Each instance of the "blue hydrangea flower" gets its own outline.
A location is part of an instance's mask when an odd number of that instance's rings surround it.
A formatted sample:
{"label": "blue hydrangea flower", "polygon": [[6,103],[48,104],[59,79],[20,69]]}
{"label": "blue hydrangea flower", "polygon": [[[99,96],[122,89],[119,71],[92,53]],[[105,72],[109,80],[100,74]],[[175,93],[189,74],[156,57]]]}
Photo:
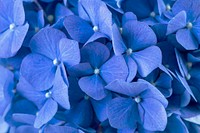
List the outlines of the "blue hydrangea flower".
{"label": "blue hydrangea flower", "polygon": [[[149,74],[155,69],[161,65],[162,56],[161,53],[160,49],[156,46],[154,46],[157,42],[156,36],[152,29],[147,25],[145,23],[134,20],[135,17],[133,15],[133,19],[129,20],[127,19],[123,19],[128,21],[123,25],[122,30],[122,36],[121,38],[118,29],[114,28],[113,29],[114,34],[115,32],[115,36],[113,36],[114,41],[113,45],[113,49],[116,55],[123,54],[126,60],[129,70],[129,76],[128,81],[131,81],[135,76],[137,71],[142,77],[146,77]],[[122,39],[123,36],[123,41]],[[154,53],[153,55],[151,54]]]}
{"label": "blue hydrangea flower", "polygon": [[167,101],[161,93],[153,86],[147,82],[143,80],[140,80],[137,82],[128,83],[123,81],[117,80],[113,82],[112,82],[106,86],[106,89],[123,95],[127,97],[117,97],[112,100],[108,105],[108,110],[107,108],[108,114],[108,118],[111,125],[113,127],[120,129],[132,129],[136,128],[136,124],[137,122],[141,124],[145,129],[152,131],[163,131],[165,128],[167,124],[167,115],[165,109],[166,108],[168,103]]}
{"label": "blue hydrangea flower", "polygon": [[62,106],[62,107],[66,109],[70,109],[70,105],[68,95],[68,87],[64,81],[62,76],[61,75],[61,71],[59,68],[56,72],[56,77],[54,81],[54,85],[47,90],[43,91],[41,90],[43,89],[36,89],[30,84],[22,77],[20,79],[19,83],[17,87],[17,91],[23,96],[34,103],[38,108],[39,110],[36,116],[36,118],[34,122],[34,126],[35,128],[39,128],[44,124],[51,120],[56,113],[58,109],[58,104]]}
{"label": "blue hydrangea flower", "polygon": [[[106,5],[106,4],[101,1],[87,0],[80,0],[79,3],[78,9],[79,13],[79,17],[77,16],[70,16],[65,19],[64,25],[70,36],[74,39],[82,43],[91,42],[99,38],[106,37],[108,38],[111,37],[112,20],[112,16]],[[75,27],[72,26],[74,25]]]}
{"label": "blue hydrangea flower", "polygon": [[89,96],[96,100],[100,100],[106,97],[107,93],[104,87],[106,84],[111,82],[112,81],[117,79],[126,80],[128,73],[127,67],[124,58],[121,56],[114,56],[109,59],[110,55],[109,49],[104,45],[100,43],[96,42],[92,42],[94,43],[89,43],[81,49],[81,63],[72,67],[69,71],[70,75],[78,77],[80,77],[79,83],[80,89],[84,92]]}
{"label": "blue hydrangea flower", "polygon": [[172,9],[172,11],[175,16],[169,21],[167,29],[167,34],[176,33],[176,39],[180,45],[186,49],[187,50],[193,50],[198,48],[199,46],[200,41],[199,36],[200,31],[199,28],[200,20],[199,16],[200,12],[198,7],[200,6],[200,2],[197,0],[177,0],[173,6]]}
{"label": "blue hydrangea flower", "polygon": [[25,23],[25,15],[23,6],[23,2],[20,0],[9,0],[5,1],[1,0],[0,3],[0,48],[1,46],[0,53],[0,58],[7,58],[15,55],[20,48],[22,44],[28,30],[29,26],[29,24],[27,23]]}
{"label": "blue hydrangea flower", "polygon": [[67,39],[64,33],[56,29],[48,27],[46,27],[38,32],[32,39],[30,43],[30,46],[32,53],[25,57],[22,63],[21,68],[21,74],[32,86],[38,90],[46,90],[50,88],[53,84],[55,77],[56,71],[60,71],[57,69],[61,69],[61,73],[67,85],[67,81],[66,72],[64,65],[68,67],[78,64],[80,59],[79,47],[77,42],[72,40]]}

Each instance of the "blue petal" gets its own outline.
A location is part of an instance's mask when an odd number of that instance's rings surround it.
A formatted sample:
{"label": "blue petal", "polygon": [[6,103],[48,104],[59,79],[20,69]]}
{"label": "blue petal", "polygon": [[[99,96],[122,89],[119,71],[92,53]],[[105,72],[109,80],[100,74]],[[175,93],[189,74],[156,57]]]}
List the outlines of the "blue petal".
{"label": "blue petal", "polygon": [[49,125],[45,127],[44,132],[45,133],[79,133],[79,130],[75,128],[67,126],[59,126],[53,125]]}
{"label": "blue petal", "polygon": [[65,116],[68,121],[72,123],[74,123],[83,127],[88,127],[92,122],[93,116],[93,112],[91,104],[89,100],[84,100],[80,101],[77,105],[76,103],[76,106],[67,112],[66,116]]}
{"label": "blue petal", "polygon": [[186,25],[186,12],[184,11],[182,11],[179,13],[169,21],[167,28],[167,34],[166,32],[167,35],[177,31],[178,30],[184,28]]}
{"label": "blue petal", "polygon": [[36,89],[34,90],[46,90],[50,88],[52,86],[53,82],[55,76],[56,68],[53,64],[52,60],[44,56],[37,54],[28,54],[30,55],[26,56],[22,62],[21,69],[21,73],[24,78]]}
{"label": "blue petal", "polygon": [[28,30],[29,25],[27,24],[23,25],[25,26],[19,26],[14,29],[13,30],[13,31],[9,29],[4,32],[1,34],[0,35],[0,48],[1,46],[0,53],[0,57],[3,58],[7,58],[15,55],[17,52],[21,47],[24,39]]}
{"label": "blue petal", "polygon": [[92,74],[93,74],[94,70],[93,69],[89,63],[80,63],[80,64],[72,66],[73,67],[68,68],[68,72],[70,76],[77,77],[81,77],[86,76]]}
{"label": "blue petal", "polygon": [[21,123],[26,124],[33,125],[34,123],[34,121],[36,117],[34,115],[26,114],[14,113],[12,116],[13,120]]}
{"label": "blue petal", "polygon": [[68,67],[78,64],[80,61],[80,54],[78,42],[77,42],[73,40],[68,39],[64,38],[66,39],[61,39],[59,45],[60,52],[61,56],[60,54],[62,60],[67,67]]}
{"label": "blue petal", "polygon": [[116,24],[113,24],[112,29],[112,39],[113,43],[112,41],[113,48],[115,55],[120,55],[125,52],[127,48],[126,47],[126,46],[123,41],[122,37],[118,28]]}
{"label": "blue petal", "polygon": [[123,25],[127,22],[131,20],[133,20],[137,21],[137,16],[132,12],[126,12],[122,17],[122,25]]}
{"label": "blue petal", "polygon": [[136,104],[135,104],[131,98],[123,98],[119,97],[114,99],[108,104],[107,111],[108,119],[111,126],[118,129],[130,128],[131,129],[135,128],[137,120],[138,120],[138,112]]}
{"label": "blue petal", "polygon": [[197,17],[198,17],[200,13],[199,9],[200,3],[198,0],[177,0],[174,4],[172,8],[172,12],[175,14],[176,14],[184,10],[185,11],[187,12],[187,15],[189,19],[193,20]]}
{"label": "blue petal", "polygon": [[86,21],[82,19],[77,16],[73,15],[66,17],[64,21],[64,25],[66,29],[67,30],[69,35],[75,40],[81,43],[83,43],[87,42],[90,37],[94,34],[94,32],[90,24]]}
{"label": "blue petal", "polygon": [[24,133],[28,131],[30,133],[38,133],[39,131],[39,129],[37,129],[32,126],[27,125],[23,125],[18,127],[17,127],[15,131],[17,133]]}
{"label": "blue petal", "polygon": [[127,81],[130,82],[134,79],[137,73],[137,65],[133,59],[129,56],[125,56],[126,64],[127,64],[129,73],[128,74]]}
{"label": "blue petal", "polygon": [[143,82],[134,82],[130,83],[120,80],[116,80],[112,82],[105,87],[108,90],[119,93],[125,95],[133,97],[137,96],[141,93],[147,89],[148,89],[148,84],[147,84]]}
{"label": "blue petal", "polygon": [[158,88],[165,97],[167,97],[171,96],[172,92],[171,84],[172,80],[170,76],[164,73],[161,73],[159,77],[155,83],[157,88]]}
{"label": "blue petal", "polygon": [[179,43],[187,50],[193,50],[197,49],[199,45],[198,42],[195,37],[191,32],[189,29],[183,29],[179,30],[176,34],[176,38],[178,42]]}
{"label": "blue petal", "polygon": [[126,43],[127,43],[128,48],[132,48],[134,52],[135,51],[141,50],[143,49],[156,44],[157,43],[157,39],[155,34],[151,28],[146,24],[142,22],[134,21],[128,21],[123,27],[123,29],[122,34],[124,38]]}
{"label": "blue petal", "polygon": [[60,69],[57,69],[56,76],[55,75],[54,85],[51,91],[52,91],[52,98],[59,104],[66,109],[70,109],[70,106],[68,92],[68,87],[63,80],[62,76],[61,75]]}
{"label": "blue petal", "polygon": [[109,50],[106,46],[102,44],[97,42],[92,42],[94,43],[90,43],[84,46],[81,50],[81,62],[89,62],[93,68],[98,68],[109,58],[110,54]]}
{"label": "blue petal", "polygon": [[180,116],[174,114],[169,117],[168,118],[168,123],[166,129],[167,132],[171,132],[182,133],[189,133],[189,132],[186,126],[182,120],[181,120]]}
{"label": "blue petal", "polygon": [[140,82],[146,83],[148,86],[148,90],[147,90],[141,94],[141,97],[144,98],[151,98],[157,100],[161,103],[163,103],[161,104],[165,107],[167,107],[168,103],[167,99],[166,99],[158,89],[146,81],[141,79],[137,80]]}
{"label": "blue petal", "polygon": [[[98,26],[100,31],[101,32],[105,34],[110,37],[111,37],[112,21],[112,15],[110,11],[108,9],[105,3],[101,1],[85,0],[80,0],[79,2],[81,3],[82,7],[87,15],[88,15],[91,20],[91,21],[93,25],[94,26]],[[79,13],[81,12],[80,10]],[[81,14],[83,14],[82,12]]]}
{"label": "blue petal", "polygon": [[1,21],[0,26],[0,33],[4,31],[8,28],[9,28],[9,26],[11,23],[9,19],[9,17],[12,17],[13,15],[13,3],[14,5],[13,1],[7,0],[9,1],[3,1],[1,0],[0,3],[0,23]]}
{"label": "blue petal", "polygon": [[100,70],[100,74],[103,79],[108,83],[109,83],[117,79],[123,80],[125,81],[128,75],[128,69],[125,61],[123,57],[124,56],[114,56],[110,59],[107,62],[101,66]]}
{"label": "blue petal", "polygon": [[14,2],[13,13],[14,11],[14,15],[13,18],[14,16],[13,20],[14,18],[14,23],[17,25],[23,25],[25,20],[25,15],[23,5],[23,1],[21,0],[15,0]]}
{"label": "blue petal", "polygon": [[55,20],[57,21],[62,18],[66,16],[73,15],[73,12],[71,10],[67,8],[67,6],[62,5],[64,4],[59,3],[56,5],[55,14],[55,18],[56,16]]}
{"label": "blue petal", "polygon": [[96,100],[98,100],[103,99],[106,95],[106,93],[104,89],[105,83],[101,78],[99,75],[91,75],[93,76],[83,77],[81,78],[78,83],[79,83],[79,85],[82,91],[86,93],[89,96]]}
{"label": "blue petal", "polygon": [[148,99],[144,99],[141,103],[142,106],[145,112],[144,114],[143,125],[144,128],[151,131],[164,131],[165,127],[166,129],[167,121],[167,115],[165,109],[161,103],[156,100],[151,98],[146,98]]}
{"label": "blue petal", "polygon": [[50,99],[47,100],[43,107],[39,110],[38,115],[37,115],[34,123],[34,127],[36,128],[40,128],[40,127],[48,122],[53,118],[57,111],[58,105],[55,101],[50,98]]}
{"label": "blue petal", "polygon": [[102,38],[108,38],[108,36],[103,33],[99,32],[95,32],[89,39],[85,44],[86,45],[87,44],[95,41]]}
{"label": "blue petal", "polygon": [[193,23],[193,26],[191,30],[194,35],[200,44],[200,17],[196,20],[197,21]]}
{"label": "blue petal", "polygon": [[4,100],[3,98],[0,102],[0,114],[3,115],[4,113],[4,112],[10,103],[13,97],[13,95],[12,91],[14,88],[14,76],[12,72],[1,66],[0,67],[0,83],[2,88],[3,86],[3,90]]}
{"label": "blue petal", "polygon": [[155,69],[161,65],[162,59],[162,54],[160,49],[156,46],[153,46],[149,47],[141,51],[137,52],[136,52],[131,55],[133,59],[134,59],[138,66],[138,70],[139,74],[143,77],[145,77],[149,74]]}
{"label": "blue petal", "polygon": [[177,73],[176,73],[178,81],[184,86],[187,91],[195,100],[196,102],[196,99],[192,91],[185,78],[182,77],[182,76]]}
{"label": "blue petal", "polygon": [[45,95],[45,93],[37,91],[21,76],[18,84],[17,85],[17,90],[19,93],[21,95],[27,99],[31,101],[40,108],[43,106],[46,100]]}
{"label": "blue petal", "polygon": [[59,53],[59,42],[61,39],[66,37],[64,33],[56,29],[48,27],[42,29],[32,38],[30,43],[30,47],[32,51],[32,52],[41,54],[52,59],[53,60],[58,57]]}
{"label": "blue petal", "polygon": [[108,102],[110,102],[112,98],[112,95],[107,95],[105,98],[99,101],[98,101],[91,99],[91,102],[93,106],[93,108],[98,119],[98,120],[102,122],[106,120],[107,118],[107,108]]}

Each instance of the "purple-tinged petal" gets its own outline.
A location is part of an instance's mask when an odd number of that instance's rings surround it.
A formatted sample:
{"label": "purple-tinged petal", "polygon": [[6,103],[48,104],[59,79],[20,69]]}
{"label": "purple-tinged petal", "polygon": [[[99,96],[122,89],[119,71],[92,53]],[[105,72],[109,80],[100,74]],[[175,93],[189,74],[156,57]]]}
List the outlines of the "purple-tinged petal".
{"label": "purple-tinged petal", "polygon": [[67,68],[77,64],[80,62],[80,54],[78,42],[76,42],[76,41],[65,38],[63,39],[61,39],[59,45],[60,52],[61,56],[60,54],[62,60],[67,67]]}
{"label": "purple-tinged petal", "polygon": [[176,34],[176,36],[177,42],[187,50],[193,50],[197,49],[199,45],[195,37],[191,32],[189,29],[183,29],[179,30]]}
{"label": "purple-tinged petal", "polygon": [[106,91],[104,89],[105,83],[101,78],[100,76],[95,74],[95,75],[84,77],[81,78],[78,83],[79,83],[79,85],[82,91],[86,93],[89,96],[96,100],[100,100],[104,98],[105,96],[106,98]]}
{"label": "purple-tinged petal", "polygon": [[165,127],[166,129],[167,121],[167,115],[165,109],[161,103],[156,100],[151,98],[146,98],[148,99],[143,99],[142,103],[141,101],[141,106],[142,106],[145,112],[144,115],[143,123],[142,123],[144,128],[150,131],[164,131]]}
{"label": "purple-tinged petal", "polygon": [[143,50],[138,52],[135,52],[130,56],[134,59],[138,66],[138,70],[139,74],[143,77],[145,77],[149,74],[155,69],[161,65],[162,59],[162,54],[160,49],[156,46],[152,46],[150,47],[149,47]]}
{"label": "purple-tinged petal", "polygon": [[156,44],[157,43],[157,39],[155,34],[151,28],[146,24],[142,22],[134,21],[128,21],[123,27],[122,35],[124,39],[127,44],[127,47],[130,48],[134,51],[142,50],[143,49]]}
{"label": "purple-tinged petal", "polygon": [[30,45],[30,49],[31,47],[32,52],[41,54],[53,60],[60,54],[59,51],[59,42],[61,39],[66,37],[64,33],[56,29],[48,27],[41,29],[31,40]]}
{"label": "purple-tinged petal", "polygon": [[75,40],[81,43],[84,43],[88,41],[90,37],[94,34],[94,32],[91,25],[86,21],[79,17],[74,15],[73,15],[66,17],[64,21],[64,25],[69,35]]}
{"label": "purple-tinged petal", "polygon": [[147,84],[143,82],[134,82],[130,83],[120,80],[116,80],[112,82],[106,86],[105,85],[105,89],[118,93],[128,96],[132,97],[136,97],[137,96],[141,93],[147,89],[148,89],[148,84]]}
{"label": "purple-tinged petal", "polygon": [[53,64],[53,61],[46,57],[38,54],[28,54],[30,55],[26,56],[22,62],[21,69],[21,71],[20,71],[23,77],[33,86],[35,90],[46,90],[50,88],[53,84],[53,81],[55,76],[56,68]]}
{"label": "purple-tinged petal", "polygon": [[169,22],[167,28],[167,33],[166,34],[168,35],[175,32],[180,29],[184,28],[186,25],[186,12],[184,11],[179,12],[175,17],[173,17]]}
{"label": "purple-tinged petal", "polygon": [[109,49],[104,45],[98,42],[92,42],[94,43],[90,43],[84,46],[81,50],[81,62],[89,62],[93,68],[98,68],[106,61],[107,61],[110,55]]}
{"label": "purple-tinged petal", "polygon": [[135,127],[138,119],[138,112],[136,103],[130,98],[125,98],[119,97],[114,99],[108,104],[107,109],[107,113],[109,122],[112,127],[119,129],[129,128],[131,129]]}
{"label": "purple-tinged petal", "polygon": [[53,99],[49,98],[44,105],[40,110],[38,113],[38,115],[37,115],[34,123],[34,127],[36,128],[40,128],[40,127],[48,122],[53,118],[57,111],[58,107],[58,105]]}
{"label": "purple-tinged petal", "polygon": [[102,78],[103,78],[105,82],[106,80],[106,83],[109,83],[117,79],[123,80],[125,81],[128,75],[128,69],[125,61],[123,57],[124,56],[113,56],[113,57],[106,62],[106,63],[101,66],[100,70],[100,74]]}

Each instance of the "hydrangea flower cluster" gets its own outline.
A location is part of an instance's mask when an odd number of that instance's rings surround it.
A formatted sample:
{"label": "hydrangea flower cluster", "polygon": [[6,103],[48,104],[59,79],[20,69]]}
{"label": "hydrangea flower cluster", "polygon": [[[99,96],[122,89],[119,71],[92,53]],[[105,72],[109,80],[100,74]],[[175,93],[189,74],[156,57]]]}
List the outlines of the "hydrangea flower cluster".
{"label": "hydrangea flower cluster", "polygon": [[199,47],[200,41],[200,0],[0,0],[0,133],[112,133],[200,133],[200,51]]}

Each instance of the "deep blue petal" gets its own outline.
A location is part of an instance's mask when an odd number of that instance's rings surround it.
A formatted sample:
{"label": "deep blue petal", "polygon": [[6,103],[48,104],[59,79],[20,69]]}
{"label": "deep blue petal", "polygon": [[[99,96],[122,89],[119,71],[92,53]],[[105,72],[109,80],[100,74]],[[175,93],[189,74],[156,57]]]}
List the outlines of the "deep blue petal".
{"label": "deep blue petal", "polygon": [[106,62],[106,63],[101,66],[100,70],[100,74],[103,80],[107,83],[109,83],[117,79],[123,80],[127,80],[126,79],[128,75],[128,69],[125,61],[123,57],[124,56],[113,56],[113,57]]}
{"label": "deep blue petal", "polygon": [[101,78],[100,76],[95,74],[95,75],[84,77],[82,77],[79,81],[79,85],[82,91],[86,93],[89,96],[96,100],[99,100],[104,98],[105,96],[106,98],[106,91],[104,89],[105,83]]}
{"label": "deep blue petal", "polygon": [[34,125],[35,128],[39,128],[48,122],[53,118],[57,111],[58,105],[54,100],[50,98],[51,99],[48,99],[44,105],[39,111],[37,115],[35,120]]}
{"label": "deep blue petal", "polygon": [[30,55],[26,56],[22,62],[21,69],[21,71],[20,71],[23,77],[37,90],[46,90],[50,88],[53,84],[53,81],[55,76],[56,68],[53,64],[53,61],[50,59],[44,56],[37,54],[28,54]]}

